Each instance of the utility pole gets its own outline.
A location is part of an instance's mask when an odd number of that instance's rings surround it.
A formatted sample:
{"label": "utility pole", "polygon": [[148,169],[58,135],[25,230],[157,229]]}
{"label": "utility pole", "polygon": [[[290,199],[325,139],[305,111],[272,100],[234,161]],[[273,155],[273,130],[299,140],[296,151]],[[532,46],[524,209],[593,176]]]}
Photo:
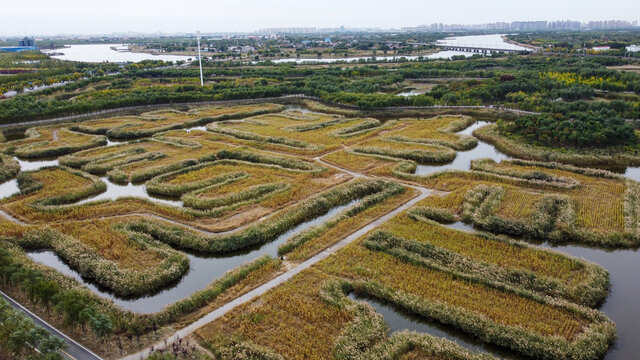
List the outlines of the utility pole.
{"label": "utility pole", "polygon": [[200,78],[201,86],[203,86],[204,85],[203,80],[202,61],[200,45],[200,31],[197,31],[197,37],[198,55],[199,64],[200,74]]}

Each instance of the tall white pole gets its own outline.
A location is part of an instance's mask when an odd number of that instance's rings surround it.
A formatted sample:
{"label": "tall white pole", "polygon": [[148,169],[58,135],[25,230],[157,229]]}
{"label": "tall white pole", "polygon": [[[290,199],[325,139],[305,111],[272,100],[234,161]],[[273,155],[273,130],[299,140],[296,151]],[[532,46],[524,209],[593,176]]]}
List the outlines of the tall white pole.
{"label": "tall white pole", "polygon": [[200,31],[197,31],[197,38],[198,52],[198,56],[200,72],[200,78],[201,86],[204,86],[203,79],[202,62],[200,44]]}

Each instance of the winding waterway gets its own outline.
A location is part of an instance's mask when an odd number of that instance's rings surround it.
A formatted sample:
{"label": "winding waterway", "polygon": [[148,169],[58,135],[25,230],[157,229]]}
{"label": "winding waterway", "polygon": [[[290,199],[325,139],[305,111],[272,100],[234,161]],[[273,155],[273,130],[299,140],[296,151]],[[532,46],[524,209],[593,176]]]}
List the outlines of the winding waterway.
{"label": "winding waterway", "polygon": [[281,235],[272,242],[243,251],[215,256],[192,253],[186,253],[189,260],[189,271],[180,280],[157,292],[143,297],[133,298],[123,298],[114,295],[107,290],[96,285],[93,281],[84,279],[66,264],[52,251],[28,252],[29,257],[35,261],[48,265],[63,273],[76,279],[100,296],[110,299],[117,305],[129,310],[140,313],[151,313],[159,311],[167,305],[175,302],[203,289],[209,284],[220,277],[226,272],[251,261],[263,255],[269,255],[273,257],[278,256],[278,247],[290,238],[314,226],[323,224],[344,210],[356,204],[359,200],[355,200],[344,205],[333,208],[325,214],[314,219],[298,225]]}
{"label": "winding waterway", "polygon": [[[451,170],[470,170],[471,161],[479,159],[490,158],[497,162],[511,158],[509,156],[500,152],[491,145],[482,141],[478,140],[478,145],[472,149],[465,151],[457,151],[456,158],[450,163],[442,165],[432,165],[418,164],[415,173],[417,175],[428,175],[438,171]],[[456,133],[463,135],[472,135],[473,131],[490,123],[483,121],[478,121],[465,129]]]}
{"label": "winding waterway", "polygon": [[600,310],[615,322],[618,330],[618,337],[614,345],[609,351],[604,360],[620,360],[639,359],[640,353],[640,251],[636,249],[606,249],[592,248],[571,244],[555,245],[543,242],[542,247],[549,248],[591,261],[600,265],[609,271],[611,286],[610,293]]}
{"label": "winding waterway", "polygon": [[125,185],[117,184],[112,182],[107,178],[105,177],[100,179],[107,185],[106,191],[79,201],[77,204],[81,204],[103,200],[116,200],[120,198],[131,197],[135,197],[144,199],[161,204],[166,205],[180,207],[183,205],[182,201],[154,196],[151,195],[147,192],[145,184],[138,184],[128,183]]}
{"label": "winding waterway", "polygon": [[14,179],[0,184],[0,199],[8,198],[9,197],[19,192],[19,188],[18,185],[17,180]]}
{"label": "winding waterway", "polygon": [[[636,359],[640,353],[640,311],[638,311],[640,295],[640,252],[636,249],[603,249],[571,244],[553,245],[542,242],[541,246],[550,248],[597,263],[609,271],[611,278],[611,291],[606,301],[600,309],[616,323],[618,331],[618,339],[605,358],[607,360]],[[276,255],[278,246],[292,236],[317,224],[321,224],[354,203],[332,209],[329,213],[296,227],[269,244],[244,252],[215,257],[189,253],[190,270],[181,280],[158,293],[139,298],[129,299],[119,298],[83,279],[50,251],[29,253],[32,259],[47,264],[64,273],[77,279],[101,296],[111,299],[118,305],[135,312],[154,312],[203,288],[226,272],[263,254]],[[478,342],[462,333],[430,322],[418,321],[396,309],[369,299],[365,299],[381,313],[393,331],[406,328],[445,337],[471,349],[489,352],[502,358],[517,359],[516,355]],[[468,151],[458,151],[455,161],[444,165],[419,165],[416,170],[416,174],[424,175],[447,169],[469,170],[470,161],[474,159],[489,158],[499,161],[511,158],[497,150],[491,145],[478,140],[478,146]],[[100,198],[113,198],[125,195],[139,196],[154,201],[166,201],[149,196],[142,185],[131,185],[123,186],[112,184],[107,180],[109,192],[83,201],[91,201]],[[33,162],[19,159],[23,172],[57,164],[57,160],[50,160]],[[8,196],[17,191],[17,184],[14,180],[0,184],[0,198]],[[628,168],[625,175],[635,180],[640,179],[640,168]],[[469,135],[476,129],[487,124],[487,122],[477,122],[459,133]],[[471,225],[462,223],[453,223],[450,227],[463,231],[475,231]],[[175,200],[171,205],[182,206]]]}
{"label": "winding waterway", "polygon": [[[20,167],[20,171],[32,171],[41,169],[45,167],[53,166],[57,166],[59,163],[57,159],[49,160],[26,160],[15,157],[13,158],[19,163]],[[0,184],[0,199],[7,198],[20,192],[18,185],[17,180],[14,179],[7,182]]]}
{"label": "winding waterway", "polygon": [[389,304],[374,298],[359,295],[352,293],[348,296],[354,300],[366,302],[382,315],[391,332],[395,332],[405,330],[409,330],[432,335],[438,337],[445,338],[454,342],[463,347],[472,351],[488,353],[501,359],[516,360],[526,360],[528,358],[507,349],[494,345],[485,343],[463,332],[437,322],[432,322],[414,315],[405,311],[401,308],[392,304]]}

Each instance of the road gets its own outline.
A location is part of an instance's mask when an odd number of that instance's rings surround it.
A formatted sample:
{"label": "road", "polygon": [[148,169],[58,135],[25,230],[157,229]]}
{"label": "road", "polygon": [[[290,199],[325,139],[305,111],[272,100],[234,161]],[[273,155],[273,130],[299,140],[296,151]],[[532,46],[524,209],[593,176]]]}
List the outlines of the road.
{"label": "road", "polygon": [[65,360],[101,360],[102,358],[81,345],[36,315],[25,308],[2,291],[0,291],[0,295],[14,308],[22,312],[32,319],[35,324],[43,328],[53,335],[62,339],[67,343],[67,350],[61,351]]}

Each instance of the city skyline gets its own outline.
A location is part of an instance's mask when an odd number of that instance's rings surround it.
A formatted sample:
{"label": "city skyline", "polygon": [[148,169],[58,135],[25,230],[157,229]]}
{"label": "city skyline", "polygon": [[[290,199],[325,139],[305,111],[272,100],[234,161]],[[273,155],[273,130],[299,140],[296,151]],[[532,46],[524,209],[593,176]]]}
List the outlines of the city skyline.
{"label": "city skyline", "polygon": [[583,1],[555,2],[544,0],[533,3],[516,3],[503,0],[491,0],[481,3],[463,0],[445,2],[404,0],[392,3],[376,0],[369,1],[365,6],[360,2],[349,0],[344,1],[304,2],[285,0],[265,2],[256,0],[248,0],[244,2],[219,1],[214,4],[200,0],[182,1],[178,7],[175,2],[166,0],[146,1],[132,1],[115,0],[105,6],[103,2],[87,1],[80,6],[74,1],[64,0],[54,3],[42,0],[28,0],[5,4],[0,15],[0,36],[76,34],[106,34],[117,32],[158,33],[188,33],[198,29],[208,33],[253,32],[265,28],[309,27],[324,28],[366,28],[397,29],[435,23],[465,25],[520,21],[560,21],[568,19],[581,22],[611,20],[637,21],[640,5],[621,0],[610,0],[604,9],[594,0]]}
{"label": "city skyline", "polygon": [[[562,30],[588,30],[611,29],[624,29],[640,27],[640,21],[616,20],[593,20],[584,22],[568,19],[564,20],[552,20],[500,22],[476,24],[451,24],[435,23],[404,27],[398,29],[390,28],[354,28],[342,26],[331,28],[307,27],[277,27],[257,29],[252,31],[240,32],[203,32],[203,35],[210,34],[251,34],[255,35],[288,34],[318,34],[338,32],[354,32],[358,31],[383,32],[407,32],[436,31],[440,32],[455,31],[480,31],[484,30],[527,31]],[[58,34],[20,34],[22,35],[0,33],[0,39],[31,37],[53,38],[60,37],[92,37],[129,36],[133,37],[146,36],[176,36],[193,35],[196,31],[184,31],[171,33],[159,32],[115,31],[110,33]]]}

